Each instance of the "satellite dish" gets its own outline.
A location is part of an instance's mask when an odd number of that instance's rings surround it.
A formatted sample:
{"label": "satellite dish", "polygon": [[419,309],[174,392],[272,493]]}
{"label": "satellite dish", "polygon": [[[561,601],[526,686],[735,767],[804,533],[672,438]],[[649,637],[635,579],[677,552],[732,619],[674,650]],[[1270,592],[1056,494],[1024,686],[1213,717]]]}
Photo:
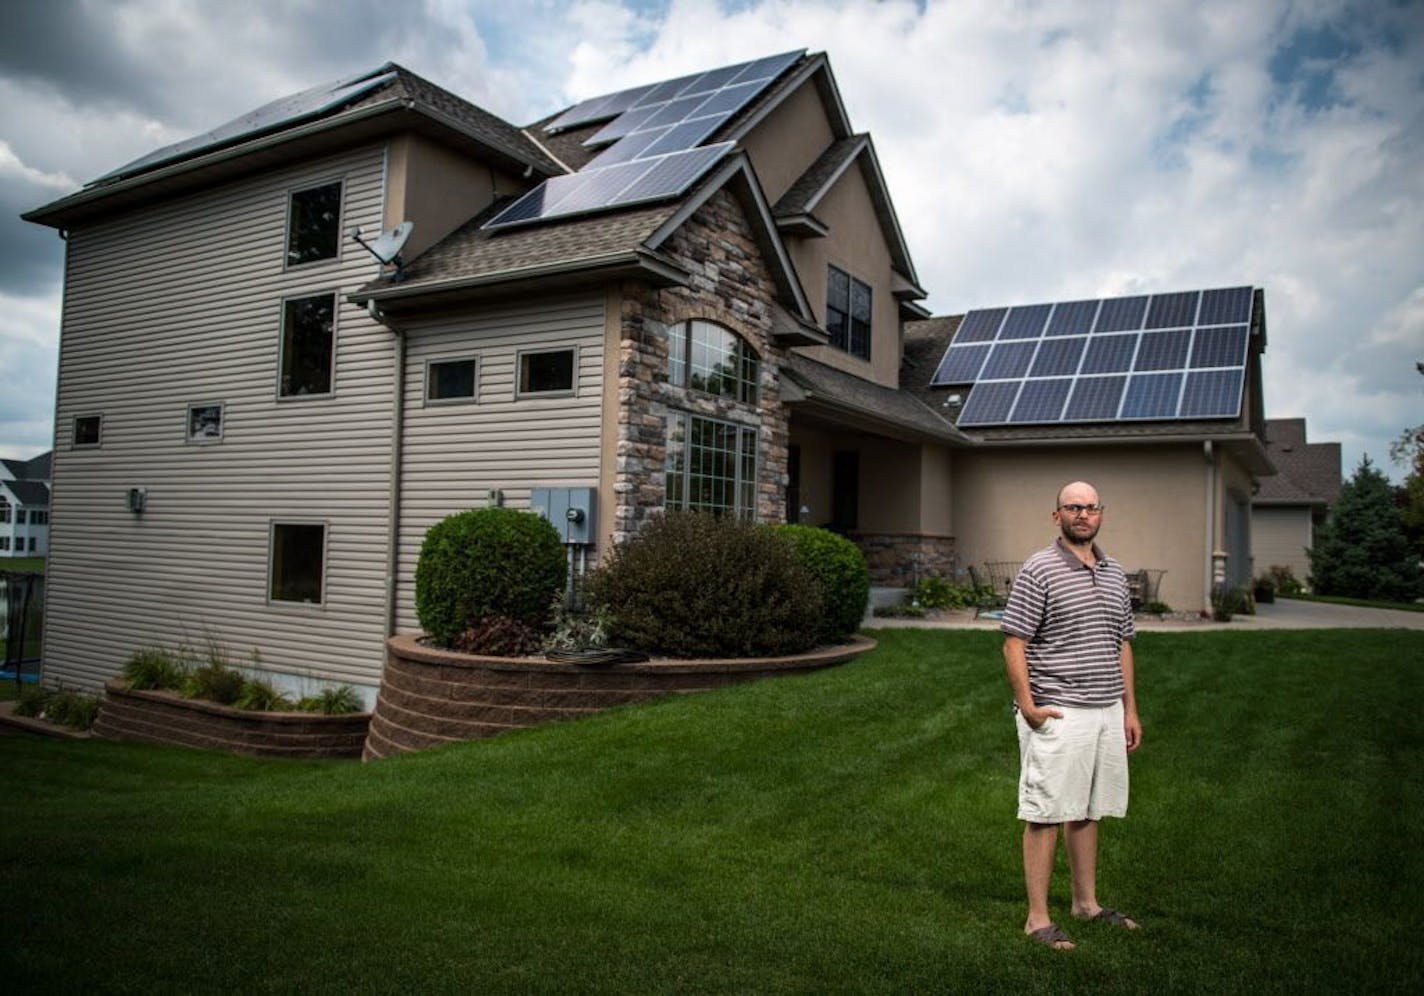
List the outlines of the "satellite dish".
{"label": "satellite dish", "polygon": [[412,221],[403,221],[393,229],[368,242],[362,238],[359,227],[352,231],[351,237],[383,264],[394,264],[399,268],[401,264],[399,255],[411,235],[414,226]]}

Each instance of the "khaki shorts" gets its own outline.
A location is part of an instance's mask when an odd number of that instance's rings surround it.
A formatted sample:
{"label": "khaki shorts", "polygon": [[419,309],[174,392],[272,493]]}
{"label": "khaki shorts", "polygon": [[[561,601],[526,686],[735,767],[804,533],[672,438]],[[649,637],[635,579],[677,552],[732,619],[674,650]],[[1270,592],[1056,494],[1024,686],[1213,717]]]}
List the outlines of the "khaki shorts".
{"label": "khaki shorts", "polygon": [[1122,705],[1120,701],[1108,706],[1094,708],[1054,707],[1064,713],[1063,717],[1049,717],[1038,730],[1031,729],[1020,712],[1015,710],[1021,757],[1018,818],[1032,823],[1051,824],[1124,816],[1127,809],[1129,780]]}

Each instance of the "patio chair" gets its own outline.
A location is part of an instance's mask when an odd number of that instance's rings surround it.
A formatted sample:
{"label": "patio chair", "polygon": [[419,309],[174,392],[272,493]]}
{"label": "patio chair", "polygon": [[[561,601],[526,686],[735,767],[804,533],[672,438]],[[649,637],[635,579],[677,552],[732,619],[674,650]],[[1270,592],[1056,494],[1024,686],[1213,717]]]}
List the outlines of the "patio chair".
{"label": "patio chair", "polygon": [[1006,601],[1011,591],[1012,585],[1022,566],[1022,562],[986,561],[984,566],[990,583],[998,594]]}
{"label": "patio chair", "polygon": [[983,569],[971,564],[967,568],[972,585],[979,591],[991,591],[987,596],[981,596],[974,606],[976,619],[984,614],[997,612],[1003,608],[1006,603],[1006,598],[1001,596]]}

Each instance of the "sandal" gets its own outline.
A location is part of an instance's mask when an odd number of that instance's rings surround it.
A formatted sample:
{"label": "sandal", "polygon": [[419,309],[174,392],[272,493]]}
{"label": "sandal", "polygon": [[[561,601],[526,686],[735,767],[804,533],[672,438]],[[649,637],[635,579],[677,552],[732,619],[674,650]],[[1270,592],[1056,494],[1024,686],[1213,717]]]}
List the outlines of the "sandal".
{"label": "sandal", "polygon": [[1102,906],[1097,913],[1091,916],[1077,918],[1091,922],[1099,922],[1128,929],[1138,929],[1137,923],[1126,916],[1115,910]]}
{"label": "sandal", "polygon": [[[1047,926],[1027,933],[1028,937],[1036,942],[1057,950],[1072,950],[1073,943],[1070,939],[1057,924],[1051,923]],[[1060,947],[1063,942],[1071,946],[1067,948]]]}

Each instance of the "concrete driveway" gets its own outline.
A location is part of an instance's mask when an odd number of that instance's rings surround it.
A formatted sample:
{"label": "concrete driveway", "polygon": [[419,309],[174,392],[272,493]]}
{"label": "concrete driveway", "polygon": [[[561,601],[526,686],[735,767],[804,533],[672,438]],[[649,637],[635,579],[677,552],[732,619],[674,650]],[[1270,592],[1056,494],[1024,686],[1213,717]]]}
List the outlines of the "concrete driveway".
{"label": "concrete driveway", "polygon": [[[1138,616],[1136,624],[1139,631],[1184,631],[1229,630],[1241,632],[1281,629],[1397,628],[1406,629],[1424,629],[1424,612],[1356,607],[1279,598],[1275,603],[1258,605],[1256,616],[1238,615],[1226,623],[1195,619],[1161,619]],[[893,619],[868,617],[863,624],[865,628],[937,628],[997,630],[999,623],[996,619],[975,618],[972,609],[945,613],[940,619]]]}

